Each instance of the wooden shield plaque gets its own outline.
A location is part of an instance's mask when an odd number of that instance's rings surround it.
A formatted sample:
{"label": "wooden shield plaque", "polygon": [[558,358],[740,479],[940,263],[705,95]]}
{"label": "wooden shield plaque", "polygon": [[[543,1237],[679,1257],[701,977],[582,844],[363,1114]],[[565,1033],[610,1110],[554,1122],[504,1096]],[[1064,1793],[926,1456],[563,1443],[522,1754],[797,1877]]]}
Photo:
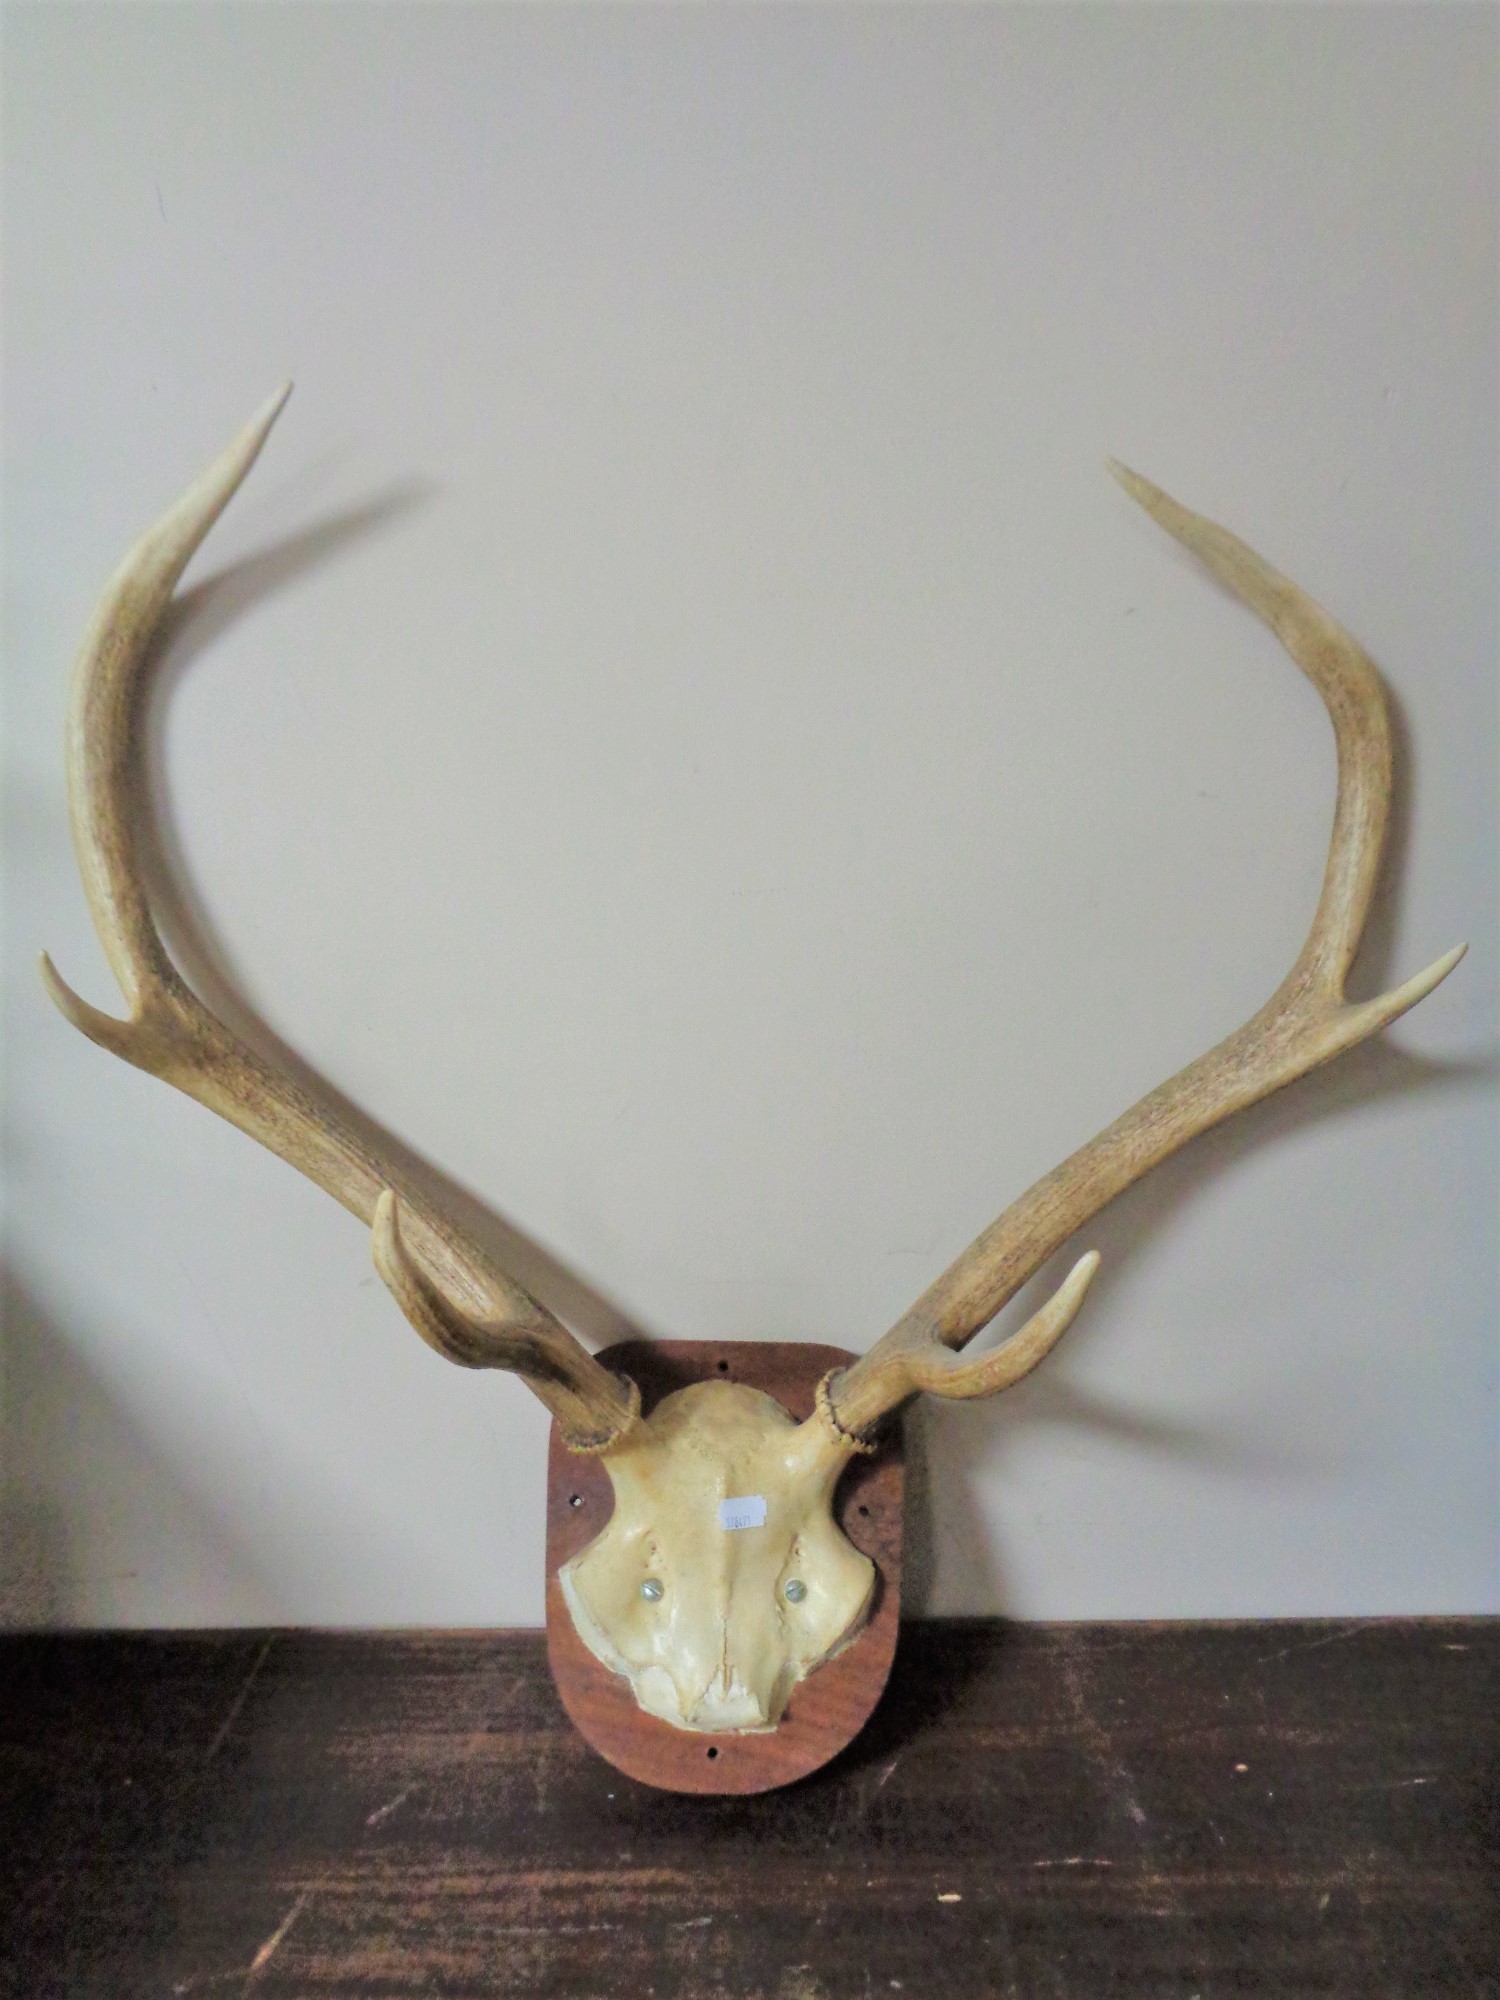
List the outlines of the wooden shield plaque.
{"label": "wooden shield plaque", "polygon": [[[873,1610],[857,1639],[795,1686],[779,1725],[767,1731],[714,1734],[679,1729],[640,1709],[628,1681],[605,1667],[585,1646],[573,1626],[558,1579],[560,1569],[604,1528],[613,1510],[613,1489],[601,1460],[569,1451],[553,1428],[549,1460],[547,1532],[547,1642],[552,1675],[570,1718],[591,1746],[628,1776],[659,1788],[705,1793],[752,1793],[783,1786],[819,1768],[848,1744],[871,1716],[889,1675],[899,1627],[904,1481],[900,1426],[896,1424],[876,1455],[858,1457],[848,1466],[834,1497],[834,1517],[852,1544],[873,1561],[877,1570]],[[771,1395],[798,1421],[812,1414],[817,1381],[855,1357],[834,1347],[802,1343],[630,1341],[603,1350],[598,1358],[639,1385],[646,1414],[668,1394],[702,1380],[736,1381]]]}

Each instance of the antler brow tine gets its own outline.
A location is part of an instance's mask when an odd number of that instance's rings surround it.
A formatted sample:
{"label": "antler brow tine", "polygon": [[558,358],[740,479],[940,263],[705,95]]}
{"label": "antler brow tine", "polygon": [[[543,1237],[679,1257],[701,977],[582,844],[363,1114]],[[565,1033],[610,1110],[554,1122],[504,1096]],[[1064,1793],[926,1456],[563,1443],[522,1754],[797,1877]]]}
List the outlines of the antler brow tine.
{"label": "antler brow tine", "polygon": [[1141,476],[1110,460],[1110,469],[1128,493],[1266,623],[1321,695],[1335,730],[1339,780],[1330,847],[1318,908],[1305,944],[1280,988],[1243,1027],[1154,1090],[1010,1205],[868,1353],[827,1385],[837,1423],[857,1436],[914,1393],[982,1395],[1007,1386],[1040,1360],[1073,1317],[1092,1271],[1078,1265],[1057,1295],[1021,1333],[980,1361],[958,1366],[945,1357],[983,1327],[1061,1245],[1109,1201],[1190,1139],[1379,1031],[1432,991],[1464,956],[1462,944],[1397,988],[1367,1003],[1345,1002],[1344,982],[1360,941],[1378,871],[1390,797],[1391,745],[1385,699],[1377,671],[1360,646],[1318,604],[1227,530],[1182,506]]}
{"label": "antler brow tine", "polygon": [[138,835],[148,802],[143,758],[144,690],[153,642],[186,564],[250,470],[291,390],[289,383],[277,392],[179,501],[140,539],[110,580],[81,649],[73,680],[67,734],[70,814],[80,869],[96,931],[130,1010],[124,1021],[103,1013],[72,991],[44,955],[43,983],[63,1014],[92,1041],[196,1098],[297,1168],[375,1230],[376,1263],[425,1340],[452,1361],[516,1372],[551,1409],[566,1440],[579,1450],[607,1450],[636,1421],[640,1400],[634,1386],[609,1373],[568,1330],[424,1199],[397,1162],[382,1158],[294,1079],[248,1049],[189,988],[172,962],[153,917]]}

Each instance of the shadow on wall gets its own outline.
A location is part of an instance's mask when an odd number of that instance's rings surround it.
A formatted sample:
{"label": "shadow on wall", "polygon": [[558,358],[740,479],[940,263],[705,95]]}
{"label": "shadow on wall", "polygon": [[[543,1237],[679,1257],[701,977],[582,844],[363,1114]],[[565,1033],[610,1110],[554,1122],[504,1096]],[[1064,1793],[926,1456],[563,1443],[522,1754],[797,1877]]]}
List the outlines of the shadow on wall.
{"label": "shadow on wall", "polygon": [[269,1065],[292,1078],[314,1102],[332,1113],[375,1153],[400,1167],[436,1209],[554,1313],[596,1346],[647,1336],[646,1331],[564,1262],[382,1126],[315,1072],[264,1023],[241,996],[231,956],[216,935],[193,885],[191,871],[171,815],[164,768],[163,720],[170,693],[200,655],[248,609],[432,497],[430,487],[412,479],[225,568],[188,590],[170,607],[151,671],[146,744],[151,805],[143,831],[142,851],[153,910],[187,980],[226,1026]]}
{"label": "shadow on wall", "polygon": [[988,1404],[939,1407],[920,1397],[907,1410],[903,1420],[906,1476],[901,1604],[903,1620],[929,1616],[936,1600],[971,1605],[974,1616],[1005,1606],[1009,1597],[1000,1549],[978,1499],[978,1466],[999,1447],[1004,1417]]}
{"label": "shadow on wall", "polygon": [[[153,679],[147,740],[153,813],[145,844],[153,906],[189,980],[230,1028],[261,1056],[289,1074],[379,1151],[396,1160],[440,1209],[555,1313],[597,1346],[650,1335],[565,1262],[387,1131],[304,1064],[245,1003],[237,989],[232,961],[206,917],[173,823],[164,778],[161,717],[171,691],[205,649],[247,609],[431,498],[432,489],[414,478],[228,567],[183,594],[168,616]],[[1493,1081],[1498,1067],[1494,1053],[1474,1062],[1436,1062],[1406,1054],[1386,1040],[1361,1045],[1330,1066],[1204,1135],[1121,1197],[1081,1232],[1023,1292],[998,1325],[1016,1325],[1052,1290],[1087,1238],[1105,1254],[1086,1317],[1099,1317],[1127,1249],[1167,1224],[1196,1188],[1261,1146],[1347,1107],[1437,1087]],[[1412,967],[1397,967],[1394,950],[1413,808],[1413,753],[1403,707],[1387,685],[1394,758],[1389,824],[1377,891],[1350,989],[1352,1000],[1374,995],[1397,983]],[[1165,552],[1240,608],[1191,555],[1174,547]],[[848,1330],[833,1327],[820,1337],[842,1342]],[[1276,967],[1264,998],[1285,967]]]}
{"label": "shadow on wall", "polygon": [[[1493,1092],[1500,1061],[1494,1054],[1443,1063],[1408,1054],[1389,1042],[1372,1042],[1205,1135],[1122,1195],[1042,1268],[969,1351],[995,1346],[1046,1299],[1083,1247],[1098,1248],[1103,1260],[1081,1317],[1042,1369],[992,1403],[919,1406],[907,1420],[908,1492],[920,1505],[908,1518],[905,1608],[912,1616],[961,1604],[974,1616],[1010,1609],[977,1491],[984,1467],[1026,1428],[1053,1427],[1112,1441],[1161,1460],[1211,1466],[1226,1477],[1298,1481],[1339,1472],[1351,1447],[1336,1412],[1299,1382],[1268,1381],[1265,1398],[1251,1406],[1226,1404],[1221,1413],[1192,1423],[1154,1411],[1149,1381],[1129,1403],[1074,1386],[1070,1358],[1119,1333],[1118,1298],[1132,1265],[1204,1188],[1264,1147],[1275,1147],[1296,1132],[1386,1100],[1438,1091]],[[1214,1328],[1205,1324],[1199,1338],[1211,1342]]]}
{"label": "shadow on wall", "polygon": [[275,1622],[275,1588],[206,1500],[164,1464],[145,1434],[11,1267],[0,1279],[0,1629],[139,1623],[132,1606],[151,1592],[144,1570],[191,1582],[196,1601],[233,1606],[236,1621]]}

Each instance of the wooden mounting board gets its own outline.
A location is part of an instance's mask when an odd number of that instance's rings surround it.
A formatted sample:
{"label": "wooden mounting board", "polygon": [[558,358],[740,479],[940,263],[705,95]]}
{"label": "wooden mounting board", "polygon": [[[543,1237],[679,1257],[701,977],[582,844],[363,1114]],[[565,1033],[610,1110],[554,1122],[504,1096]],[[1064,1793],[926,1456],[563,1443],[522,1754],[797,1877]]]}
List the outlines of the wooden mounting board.
{"label": "wooden mounting board", "polygon": [[[625,1774],[661,1789],[712,1794],[748,1794],[784,1786],[818,1769],[853,1740],[873,1712],[888,1679],[899,1627],[904,1477],[899,1423],[878,1454],[854,1459],[835,1494],[834,1517],[852,1544],[876,1563],[875,1609],[858,1639],[796,1686],[780,1724],[773,1731],[713,1734],[681,1730],[641,1710],[627,1681],[607,1669],[578,1638],[562,1594],[557,1573],[605,1527],[613,1510],[613,1489],[602,1461],[568,1451],[554,1427],[549,1458],[547,1525],[547,1650],[553,1677],[567,1714],[590,1745]],[[631,1341],[603,1350],[598,1358],[639,1385],[645,1414],[668,1394],[703,1380],[731,1380],[764,1391],[800,1420],[812,1413],[817,1382],[855,1357],[841,1349],[805,1343]]]}

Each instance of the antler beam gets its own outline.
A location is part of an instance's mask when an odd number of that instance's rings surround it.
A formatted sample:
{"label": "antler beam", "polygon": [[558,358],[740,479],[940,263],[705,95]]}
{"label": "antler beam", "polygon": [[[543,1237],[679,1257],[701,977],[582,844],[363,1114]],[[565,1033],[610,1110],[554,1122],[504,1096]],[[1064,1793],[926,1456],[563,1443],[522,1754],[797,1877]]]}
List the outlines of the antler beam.
{"label": "antler beam", "polygon": [[173,965],[154,920],[138,846],[148,795],[143,771],[144,687],[154,640],[183,569],[250,470],[291,390],[287,384],[132,551],[111,580],[84,643],[74,676],[68,727],[69,798],[75,845],[96,931],[131,1012],[124,1021],[99,1011],[71,990],[44,956],[41,969],[49,993],[66,1017],[92,1041],[205,1104],[305,1174],[374,1230],[376,1265],[423,1338],[448,1359],[469,1367],[501,1368],[518,1374],[552,1411],[568,1441],[578,1450],[605,1450],[635,1424],[639,1392],[603,1367],[559,1321],[434,1211],[395,1161],[381,1158],[291,1077],[273,1068],[242,1043],[189,988]]}
{"label": "antler beam", "polygon": [[1321,695],[1335,729],[1339,782],[1330,850],[1318,909],[1302,951],[1277,992],[1244,1026],[1149,1094],[1007,1208],[867,1354],[827,1385],[831,1418],[845,1433],[858,1438],[913,1393],[979,1396],[1010,1385],[1043,1357],[1071,1320],[1093,1271],[1088,1259],[1077,1265],[1055,1298],[1020,1334],[979,1362],[956,1366],[944,1356],[977,1333],[1065,1241],[1113,1198],[1194,1137],[1374,1034],[1429,994],[1464,956],[1462,944],[1398,988],[1366,1003],[1347,1003],[1343,986],[1358,947],[1376,880],[1390,799],[1391,745],[1384,693],[1374,665],[1353,639],[1317,604],[1228,531],[1182,506],[1145,479],[1112,461],[1110,468],[1127,493],[1266,623]]}

